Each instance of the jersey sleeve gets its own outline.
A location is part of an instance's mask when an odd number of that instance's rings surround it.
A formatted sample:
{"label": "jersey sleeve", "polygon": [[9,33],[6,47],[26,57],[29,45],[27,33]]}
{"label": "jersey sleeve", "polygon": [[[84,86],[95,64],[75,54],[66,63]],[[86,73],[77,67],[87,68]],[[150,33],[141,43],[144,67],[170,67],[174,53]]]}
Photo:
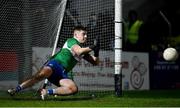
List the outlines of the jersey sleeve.
{"label": "jersey sleeve", "polygon": [[67,43],[67,47],[70,48],[74,45],[77,45],[75,44],[79,45],[79,43],[76,39],[72,38],[68,40]]}

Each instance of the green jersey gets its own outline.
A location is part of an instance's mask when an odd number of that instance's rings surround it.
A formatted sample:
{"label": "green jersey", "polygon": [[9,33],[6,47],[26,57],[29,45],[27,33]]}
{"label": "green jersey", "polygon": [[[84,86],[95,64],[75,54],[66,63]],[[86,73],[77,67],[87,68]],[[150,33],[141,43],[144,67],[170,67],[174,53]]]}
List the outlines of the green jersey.
{"label": "green jersey", "polygon": [[80,44],[78,40],[74,38],[68,38],[63,47],[63,48],[52,58],[58,61],[61,65],[63,65],[66,70],[67,71],[73,70],[72,69],[82,57],[77,55],[71,50],[72,46],[78,44],[76,45],[80,45]]}

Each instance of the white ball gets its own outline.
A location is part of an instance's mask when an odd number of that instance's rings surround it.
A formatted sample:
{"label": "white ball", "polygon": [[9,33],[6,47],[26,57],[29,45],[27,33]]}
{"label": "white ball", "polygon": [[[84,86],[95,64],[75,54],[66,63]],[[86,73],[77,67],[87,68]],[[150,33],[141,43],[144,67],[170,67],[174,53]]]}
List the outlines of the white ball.
{"label": "white ball", "polygon": [[166,48],[163,53],[163,58],[167,61],[175,61],[178,57],[178,53],[176,49],[174,48]]}

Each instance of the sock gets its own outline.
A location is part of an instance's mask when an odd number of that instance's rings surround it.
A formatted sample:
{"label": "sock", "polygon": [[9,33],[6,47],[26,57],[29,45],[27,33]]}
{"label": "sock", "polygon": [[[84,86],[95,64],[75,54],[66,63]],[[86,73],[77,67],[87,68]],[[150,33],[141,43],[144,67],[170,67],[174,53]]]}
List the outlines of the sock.
{"label": "sock", "polygon": [[19,84],[16,88],[16,92],[18,92],[22,90],[22,88]]}
{"label": "sock", "polygon": [[53,95],[55,93],[55,89],[48,89],[47,93],[50,95]]}

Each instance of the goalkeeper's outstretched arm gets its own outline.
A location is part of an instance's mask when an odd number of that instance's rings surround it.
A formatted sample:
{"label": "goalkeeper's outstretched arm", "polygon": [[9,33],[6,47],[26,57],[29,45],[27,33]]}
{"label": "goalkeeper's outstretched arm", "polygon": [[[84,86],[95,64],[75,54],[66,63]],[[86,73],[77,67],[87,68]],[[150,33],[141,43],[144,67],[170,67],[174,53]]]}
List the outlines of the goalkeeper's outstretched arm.
{"label": "goalkeeper's outstretched arm", "polygon": [[[98,59],[99,54],[99,50],[97,50],[97,48],[92,49],[89,47],[82,48],[78,45],[74,45],[72,49],[72,52],[73,50],[74,54],[79,55],[77,56],[83,55],[83,59],[84,59],[94,65],[98,65],[99,61],[99,57]],[[93,51],[94,49],[94,55],[89,54],[89,52]]]}
{"label": "goalkeeper's outstretched arm", "polygon": [[99,54],[100,46],[100,42],[99,38],[96,38],[94,41],[93,45],[88,48],[92,49],[94,51],[94,55],[89,54],[89,53],[84,55],[83,58],[89,62],[94,65],[98,65],[99,63]]}
{"label": "goalkeeper's outstretched arm", "polygon": [[90,54],[85,54],[83,57],[84,59],[94,65],[98,65],[99,63],[99,57],[94,56]]}

